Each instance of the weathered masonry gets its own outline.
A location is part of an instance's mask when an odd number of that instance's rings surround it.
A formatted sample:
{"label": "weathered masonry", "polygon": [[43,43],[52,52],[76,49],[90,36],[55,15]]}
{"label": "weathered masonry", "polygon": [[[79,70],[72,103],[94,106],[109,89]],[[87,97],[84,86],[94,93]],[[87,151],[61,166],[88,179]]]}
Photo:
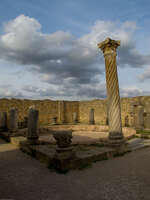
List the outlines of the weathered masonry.
{"label": "weathered masonry", "polygon": [[[95,124],[106,125],[108,120],[107,117],[106,100],[79,101],[63,101],[41,100],[29,100],[9,99],[0,99],[0,112],[5,112],[6,111],[9,117],[9,110],[13,107],[17,108],[18,114],[18,121],[20,122],[24,120],[24,117],[28,116],[29,107],[34,105],[39,111],[39,123],[42,125],[46,125],[52,123],[54,117],[57,117],[57,122],[61,124],[62,123],[73,123],[73,117],[75,112],[77,116],[78,123],[89,123],[89,114],[92,108],[94,110],[94,118]],[[128,98],[121,98],[121,110],[122,126],[129,126],[139,128],[143,127],[146,128],[150,128],[150,97],[148,96],[143,97],[139,96],[140,97]]]}

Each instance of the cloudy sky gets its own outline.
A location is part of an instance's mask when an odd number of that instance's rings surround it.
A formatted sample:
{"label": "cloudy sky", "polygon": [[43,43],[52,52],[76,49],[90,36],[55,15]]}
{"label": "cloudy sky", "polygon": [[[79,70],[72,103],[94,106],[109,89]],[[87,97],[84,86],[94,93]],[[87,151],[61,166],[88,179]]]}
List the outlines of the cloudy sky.
{"label": "cloudy sky", "polygon": [[121,41],[121,45],[118,49],[118,53],[117,60],[120,91],[121,97],[130,97],[135,96],[150,95],[150,5],[150,0],[128,0],[124,1],[118,0],[110,0],[108,1],[100,0],[8,0],[2,0],[0,7],[0,98],[21,98],[44,99],[51,99],[80,100],[106,98],[106,89],[104,57],[101,51],[97,48],[97,44],[108,37]]}

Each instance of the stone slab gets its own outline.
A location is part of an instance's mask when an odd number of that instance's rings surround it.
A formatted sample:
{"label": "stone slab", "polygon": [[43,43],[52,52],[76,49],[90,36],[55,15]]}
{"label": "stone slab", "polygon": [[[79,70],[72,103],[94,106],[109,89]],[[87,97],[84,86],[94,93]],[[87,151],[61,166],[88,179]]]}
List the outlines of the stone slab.
{"label": "stone slab", "polygon": [[[88,146],[81,145],[77,145],[79,146],[74,146],[75,156],[76,157],[71,160],[69,168],[72,169],[78,169],[88,166],[97,161],[106,160],[112,158],[115,154],[116,153],[115,150],[110,148],[97,146],[92,145],[87,147]],[[23,141],[23,142],[20,143],[20,149],[24,152],[34,157],[40,161],[45,163],[48,166],[52,166],[53,159],[55,154],[56,146],[54,145],[30,145]]]}

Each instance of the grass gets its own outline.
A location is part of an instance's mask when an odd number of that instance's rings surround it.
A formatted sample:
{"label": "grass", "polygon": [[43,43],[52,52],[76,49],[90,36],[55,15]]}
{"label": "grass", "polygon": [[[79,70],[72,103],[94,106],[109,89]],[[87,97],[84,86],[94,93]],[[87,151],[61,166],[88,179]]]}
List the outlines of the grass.
{"label": "grass", "polygon": [[146,135],[150,135],[150,130],[136,130],[136,133],[139,134]]}

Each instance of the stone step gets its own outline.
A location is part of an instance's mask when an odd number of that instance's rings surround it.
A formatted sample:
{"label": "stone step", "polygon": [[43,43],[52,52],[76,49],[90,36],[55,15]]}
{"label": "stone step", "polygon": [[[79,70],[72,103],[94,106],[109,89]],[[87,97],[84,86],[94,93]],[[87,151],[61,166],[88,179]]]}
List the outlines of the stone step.
{"label": "stone step", "polygon": [[134,150],[136,150],[147,147],[148,146],[150,146],[150,140],[145,139],[141,138],[135,138],[130,140],[129,139],[128,144],[129,148],[133,151]]}
{"label": "stone step", "polygon": [[140,145],[132,146],[131,149],[132,151],[144,148],[147,147],[143,144],[138,144]]}

